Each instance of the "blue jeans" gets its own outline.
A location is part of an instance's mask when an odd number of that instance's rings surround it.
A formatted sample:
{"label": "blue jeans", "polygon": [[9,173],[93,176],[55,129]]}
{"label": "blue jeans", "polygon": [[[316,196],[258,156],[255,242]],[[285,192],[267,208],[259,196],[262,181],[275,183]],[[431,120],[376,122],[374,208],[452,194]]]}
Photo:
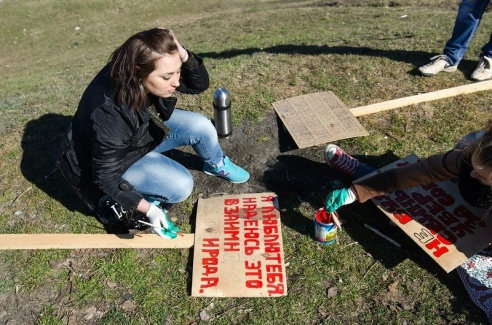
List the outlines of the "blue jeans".
{"label": "blue jeans", "polygon": [[184,200],[192,193],[194,182],[191,174],[184,166],[160,153],[165,152],[180,146],[191,145],[196,153],[202,158],[204,162],[214,167],[223,159],[223,152],[219,142],[216,130],[210,120],[201,114],[183,110],[175,109],[169,120],[164,123],[171,129],[166,139],[151,152],[147,154],[136,162],[121,176],[129,182],[148,200],[169,203],[176,203]]}
{"label": "blue jeans", "polygon": [[356,180],[359,178],[369,174],[375,171],[376,170],[374,167],[364,163],[360,162],[359,161],[359,165],[354,172],[354,179]]}
{"label": "blue jeans", "polygon": [[[469,43],[473,37],[479,25],[486,8],[490,1],[491,0],[463,0],[459,7],[456,19],[451,38],[447,42],[444,49],[444,55],[446,56],[447,62],[451,65],[457,65],[462,59],[468,47]],[[488,57],[492,57],[492,33],[489,42],[482,47],[482,54]]]}
{"label": "blue jeans", "polygon": [[468,145],[476,141],[483,136],[485,132],[482,130],[478,130],[480,131],[475,131],[468,134],[460,140],[458,142],[455,146],[455,149],[462,149]]}

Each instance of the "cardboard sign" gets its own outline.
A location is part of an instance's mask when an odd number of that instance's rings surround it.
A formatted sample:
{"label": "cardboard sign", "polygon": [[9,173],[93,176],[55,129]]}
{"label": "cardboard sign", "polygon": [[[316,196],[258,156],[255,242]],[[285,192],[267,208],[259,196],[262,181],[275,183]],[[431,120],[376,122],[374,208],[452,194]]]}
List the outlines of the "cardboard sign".
{"label": "cardboard sign", "polygon": [[192,296],[207,297],[275,297],[287,295],[287,284],[285,271],[280,216],[278,208],[278,199],[275,193],[257,193],[248,194],[229,195],[206,199],[199,199],[197,209],[192,286]]}
{"label": "cardboard sign", "polygon": [[[492,235],[492,221],[485,218],[486,210],[476,208],[467,203],[460,194],[457,184],[452,181],[444,181],[420,186],[405,190],[398,190],[390,194],[376,197],[371,200],[422,249],[448,273],[472,256],[491,244]],[[391,168],[400,167],[418,160],[417,155],[411,155],[381,169],[375,172],[379,172]]]}
{"label": "cardboard sign", "polygon": [[351,112],[333,92],[327,91],[293,97],[273,103],[273,107],[299,148],[304,148],[315,145],[323,144],[342,139],[368,135],[368,133]]}

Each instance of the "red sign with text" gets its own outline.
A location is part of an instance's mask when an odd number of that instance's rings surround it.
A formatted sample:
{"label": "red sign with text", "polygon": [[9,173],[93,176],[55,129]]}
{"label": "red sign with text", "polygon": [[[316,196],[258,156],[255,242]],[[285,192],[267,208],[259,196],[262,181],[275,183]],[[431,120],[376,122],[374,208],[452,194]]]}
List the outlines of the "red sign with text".
{"label": "red sign with text", "polygon": [[[451,181],[433,183],[404,190],[398,190],[390,194],[373,198],[372,201],[420,247],[431,257],[447,272],[451,271],[473,255],[490,245],[492,230],[492,222],[484,217],[487,211],[475,208],[464,201],[459,192],[457,184]],[[416,155],[411,155],[381,169],[377,172],[415,162],[419,159]]]}
{"label": "red sign with text", "polygon": [[280,216],[278,208],[278,199],[275,193],[256,193],[221,196],[207,199],[199,199],[198,203],[195,236],[192,288],[192,296],[221,297],[275,297],[287,295],[287,289],[283,250]]}

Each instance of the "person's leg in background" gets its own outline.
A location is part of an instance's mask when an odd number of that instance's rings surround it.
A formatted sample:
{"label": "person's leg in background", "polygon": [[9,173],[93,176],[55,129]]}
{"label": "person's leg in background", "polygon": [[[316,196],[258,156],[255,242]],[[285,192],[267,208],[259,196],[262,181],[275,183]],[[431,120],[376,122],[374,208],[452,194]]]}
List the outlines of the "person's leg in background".
{"label": "person's leg in background", "polygon": [[446,72],[452,72],[456,71],[458,65],[467,51],[470,42],[476,32],[486,8],[490,1],[491,0],[463,0],[460,4],[455,21],[451,37],[447,42],[443,51],[443,54],[431,58],[431,62],[419,68],[419,72],[425,76],[433,76],[443,71]]}
{"label": "person's leg in background", "polygon": [[450,65],[458,65],[467,51],[469,44],[476,32],[486,8],[490,1],[491,0],[463,0],[459,7],[451,38],[446,43],[443,53],[446,57],[447,60]]}
{"label": "person's leg in background", "polygon": [[325,160],[328,165],[333,168],[341,172],[353,177],[357,179],[370,173],[376,169],[371,166],[361,162],[357,159],[351,156],[343,150],[337,146],[333,144],[328,144],[325,150]]}

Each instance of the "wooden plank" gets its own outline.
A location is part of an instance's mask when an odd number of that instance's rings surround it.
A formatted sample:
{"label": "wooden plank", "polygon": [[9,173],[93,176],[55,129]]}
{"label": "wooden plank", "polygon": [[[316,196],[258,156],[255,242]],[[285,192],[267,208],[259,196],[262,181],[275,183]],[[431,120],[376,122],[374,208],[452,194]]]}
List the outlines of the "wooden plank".
{"label": "wooden plank", "polygon": [[0,250],[28,249],[83,249],[92,248],[96,249],[109,248],[191,248],[194,244],[194,234],[184,234],[174,239],[163,239],[154,234],[0,234]]}
{"label": "wooden plank", "polygon": [[355,117],[388,110],[424,102],[436,100],[470,93],[492,89],[492,79],[487,81],[484,81],[455,87],[432,92],[401,98],[369,105],[349,109]]}

